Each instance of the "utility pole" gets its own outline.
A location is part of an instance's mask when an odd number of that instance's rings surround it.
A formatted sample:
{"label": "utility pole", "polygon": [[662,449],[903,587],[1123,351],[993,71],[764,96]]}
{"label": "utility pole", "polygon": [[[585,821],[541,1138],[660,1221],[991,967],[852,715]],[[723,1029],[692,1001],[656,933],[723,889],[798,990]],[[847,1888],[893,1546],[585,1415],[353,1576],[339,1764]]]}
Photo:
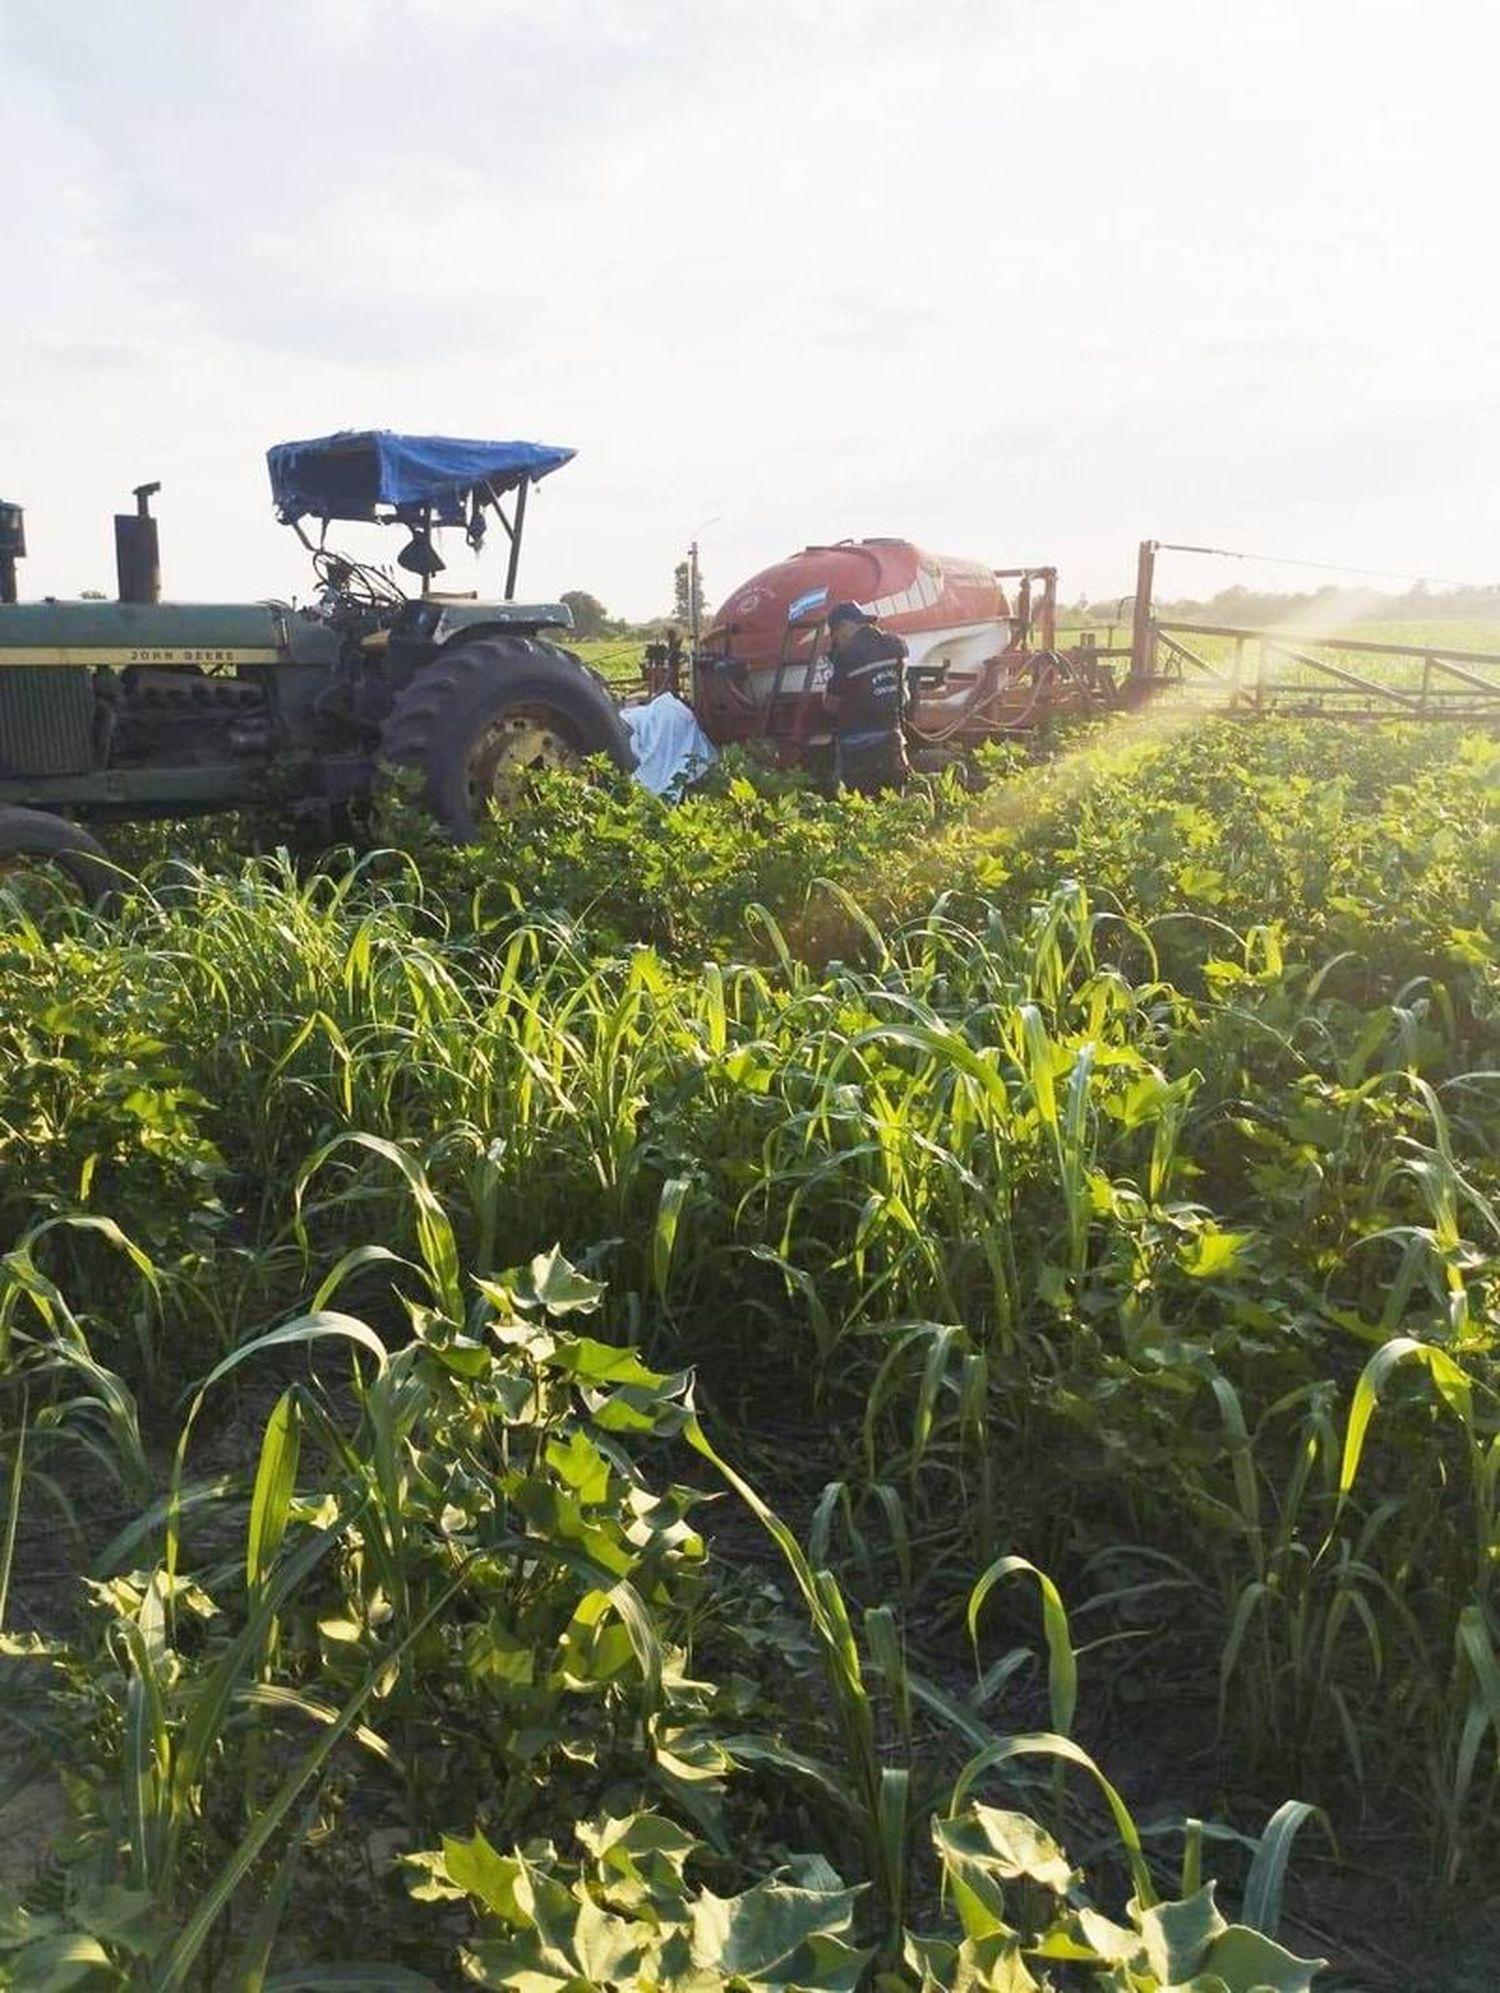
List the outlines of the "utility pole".
{"label": "utility pole", "polygon": [[688,562],[688,616],[691,644],[691,655],[695,657],[700,640],[701,606],[701,591],[698,534],[707,528],[720,523],[720,515],[714,515],[696,528],[690,543]]}

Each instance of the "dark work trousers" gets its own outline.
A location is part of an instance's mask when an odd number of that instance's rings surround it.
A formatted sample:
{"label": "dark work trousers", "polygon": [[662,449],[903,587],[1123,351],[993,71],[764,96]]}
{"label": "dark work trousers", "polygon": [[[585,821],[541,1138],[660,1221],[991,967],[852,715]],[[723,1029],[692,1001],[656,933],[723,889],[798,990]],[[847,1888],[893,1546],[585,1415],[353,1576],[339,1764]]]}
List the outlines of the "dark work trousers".
{"label": "dark work trousers", "polygon": [[898,728],[875,731],[863,731],[838,734],[835,739],[835,780],[838,787],[869,795],[904,788],[909,772],[904,736]]}

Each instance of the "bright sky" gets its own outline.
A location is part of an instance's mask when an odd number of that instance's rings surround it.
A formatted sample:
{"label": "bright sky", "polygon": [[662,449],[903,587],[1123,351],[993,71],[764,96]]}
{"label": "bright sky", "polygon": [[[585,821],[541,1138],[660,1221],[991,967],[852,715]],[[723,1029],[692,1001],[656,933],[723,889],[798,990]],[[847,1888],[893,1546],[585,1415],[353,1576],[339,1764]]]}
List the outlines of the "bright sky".
{"label": "bright sky", "polygon": [[[1490,0],[246,0],[0,0],[0,115],[6,186],[0,278],[0,494],[28,507],[27,595],[114,587],[110,517],[137,482],[158,478],[167,594],[215,600],[309,591],[302,550],[272,519],[262,453],[271,441],[374,426],[570,443],[580,454],[536,494],[522,594],[589,588],[614,612],[645,617],[670,605],[672,567],[697,530],[710,599],[806,541],[886,532],[1003,565],[1056,561],[1067,595],[1125,593],[1143,535],[1469,579],[1500,576],[1496,80],[1500,22]],[[1165,592],[1296,576],[1167,568]],[[350,546],[391,558],[398,540],[352,529]],[[449,585],[473,586],[470,558],[454,538]]]}

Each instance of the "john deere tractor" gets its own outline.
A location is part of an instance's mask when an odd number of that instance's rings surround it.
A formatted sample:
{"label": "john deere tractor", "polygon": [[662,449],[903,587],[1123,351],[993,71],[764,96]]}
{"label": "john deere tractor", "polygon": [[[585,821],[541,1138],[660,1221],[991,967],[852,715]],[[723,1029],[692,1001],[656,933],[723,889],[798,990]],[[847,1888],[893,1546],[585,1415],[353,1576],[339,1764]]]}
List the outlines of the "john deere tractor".
{"label": "john deere tractor", "polygon": [[[564,447],[406,436],[376,430],[278,445],[267,454],[277,514],[307,545],[317,582],[317,597],[299,609],[280,601],[213,604],[162,602],[153,484],[137,487],[135,511],[115,518],[119,600],[17,602],[16,563],[26,553],[21,508],[0,504],[0,866],[42,860],[94,896],[113,876],[94,829],[107,821],[270,807],[330,829],[368,798],[389,766],[414,770],[430,810],[454,838],[471,838],[491,806],[510,807],[531,770],[599,753],[630,767],[629,739],[603,682],[553,639],[572,626],[567,606],[514,600],[529,488],[575,454]],[[460,528],[476,552],[495,521],[508,542],[503,599],[442,592],[433,585],[445,566],[434,539],[439,528]],[[394,562],[409,582],[329,548],[333,521],[390,523],[408,535]]]}

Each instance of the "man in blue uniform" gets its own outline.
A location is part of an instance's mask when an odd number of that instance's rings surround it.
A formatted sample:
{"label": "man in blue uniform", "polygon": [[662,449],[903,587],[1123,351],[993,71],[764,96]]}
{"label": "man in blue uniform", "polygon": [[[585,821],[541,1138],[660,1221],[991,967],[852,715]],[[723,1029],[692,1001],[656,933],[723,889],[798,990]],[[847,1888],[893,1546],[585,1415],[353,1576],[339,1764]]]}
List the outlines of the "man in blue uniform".
{"label": "man in blue uniform", "polygon": [[838,786],[870,794],[904,786],[909,772],[902,722],[905,714],[907,646],[899,636],[881,631],[873,618],[852,602],[839,603],[828,614],[831,668],[824,701],[832,719],[835,743],[835,778]]}

